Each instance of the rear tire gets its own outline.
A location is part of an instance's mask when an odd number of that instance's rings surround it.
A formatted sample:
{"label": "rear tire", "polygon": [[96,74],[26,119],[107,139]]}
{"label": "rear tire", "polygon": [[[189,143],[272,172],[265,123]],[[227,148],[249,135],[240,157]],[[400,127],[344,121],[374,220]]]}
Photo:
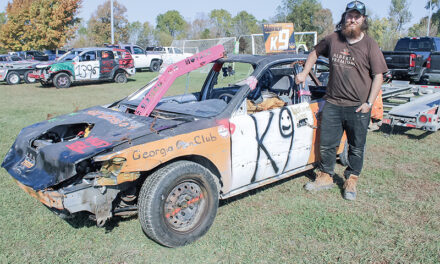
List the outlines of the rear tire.
{"label": "rear tire", "polygon": [[63,73],[58,73],[54,78],[54,84],[56,87],[57,88],[69,88],[71,84],[70,76],[66,73],[61,72]]}
{"label": "rear tire", "polygon": [[152,61],[150,67],[150,68],[152,72],[156,72],[159,71],[160,67],[160,65],[159,61],[155,60],[157,61]]}
{"label": "rear tire", "polygon": [[217,211],[219,198],[217,179],[209,170],[197,163],[186,161],[178,161],[156,171],[144,181],[139,197],[138,210],[140,223],[144,231],[148,237],[165,246],[170,247],[179,247],[190,243],[196,240],[205,234],[213,223]]}
{"label": "rear tire", "polygon": [[37,82],[36,81],[36,79],[28,76],[30,75],[28,74],[32,74],[34,72],[31,70],[27,71],[24,74],[24,81],[28,84]]}
{"label": "rear tire", "polygon": [[117,83],[126,83],[127,81],[127,77],[125,73],[124,72],[120,72],[116,74],[114,78],[114,81]]}
{"label": "rear tire", "polygon": [[10,72],[9,72],[6,78],[7,83],[10,85],[14,85],[19,84],[21,80],[20,75],[18,72],[12,71]]}

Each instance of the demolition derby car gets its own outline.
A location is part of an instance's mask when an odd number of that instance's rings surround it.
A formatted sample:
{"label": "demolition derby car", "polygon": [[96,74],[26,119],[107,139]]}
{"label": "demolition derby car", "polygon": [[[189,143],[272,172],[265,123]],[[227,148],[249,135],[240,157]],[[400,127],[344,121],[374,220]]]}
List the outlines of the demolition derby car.
{"label": "demolition derby car", "polygon": [[[88,212],[101,227],[113,216],[138,213],[141,226],[150,238],[165,246],[176,247],[191,243],[206,233],[214,221],[219,201],[313,168],[319,159],[317,138],[319,113],[322,108],[328,69],[325,61],[319,59],[314,71],[318,77],[312,73],[308,86],[295,85],[294,78],[306,57],[302,55],[274,55],[270,56],[236,55],[224,57],[222,46],[216,46],[170,66],[158,77],[136,92],[121,100],[105,106],[96,106],[35,124],[23,129],[1,164],[12,176],[20,187],[47,206],[62,215],[72,215],[79,212]],[[344,154],[345,138],[336,152]]]}
{"label": "demolition derby car", "polygon": [[128,51],[119,49],[107,48],[83,48],[79,49],[73,49],[66,53],[56,61],[51,63],[43,63],[36,66],[37,69],[30,76],[40,81],[43,86],[48,86],[53,83],[57,88],[69,88],[73,82],[88,81],[96,81],[113,80],[119,83],[123,83],[127,82],[127,76],[135,75],[135,70],[132,56]]}
{"label": "demolition derby car", "polygon": [[0,57],[0,81],[6,81],[9,85],[20,84],[22,77],[26,83],[34,83],[35,79],[30,76],[33,72],[38,61],[32,60],[26,60],[14,55],[2,54]]}

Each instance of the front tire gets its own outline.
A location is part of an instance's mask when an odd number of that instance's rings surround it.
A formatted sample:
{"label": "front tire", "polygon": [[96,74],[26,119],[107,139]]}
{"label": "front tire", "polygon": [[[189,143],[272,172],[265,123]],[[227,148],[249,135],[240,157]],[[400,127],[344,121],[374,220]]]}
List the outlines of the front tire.
{"label": "front tire", "polygon": [[148,237],[165,246],[170,247],[179,247],[190,243],[196,240],[205,234],[213,223],[217,211],[219,196],[217,178],[207,169],[199,164],[188,161],[177,161],[158,170],[146,179],[140,191],[138,209],[139,218],[142,228]]}
{"label": "front tire", "polygon": [[12,71],[10,72],[9,72],[6,78],[7,83],[10,85],[14,85],[19,84],[21,80],[20,75],[18,72]]}
{"label": "front tire", "polygon": [[150,68],[152,72],[156,72],[159,71],[160,67],[160,65],[159,61],[155,60],[157,61],[152,61],[150,67]]}
{"label": "front tire", "polygon": [[57,89],[58,88],[69,88],[71,84],[71,80],[69,75],[66,73],[58,73],[56,76],[55,74],[54,83]]}

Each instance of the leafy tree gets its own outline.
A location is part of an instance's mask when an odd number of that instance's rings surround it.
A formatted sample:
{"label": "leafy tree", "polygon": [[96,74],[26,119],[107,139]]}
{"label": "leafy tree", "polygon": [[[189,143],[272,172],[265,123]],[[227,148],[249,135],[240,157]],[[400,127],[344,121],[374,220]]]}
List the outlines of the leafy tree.
{"label": "leafy tree", "polygon": [[163,46],[169,46],[171,45],[174,38],[168,32],[160,31],[155,31],[155,38],[156,40],[158,45]]}
{"label": "leafy tree", "polygon": [[[409,28],[408,33],[409,36],[425,36],[427,33],[427,31],[428,17],[424,17],[419,21],[420,22],[413,25],[413,26]],[[438,24],[431,23],[430,31],[430,35],[433,36],[437,36],[439,35],[438,28]]]}
{"label": "leafy tree", "polygon": [[76,16],[80,7],[82,0],[15,0],[8,4],[6,9],[7,19],[6,23],[2,27],[0,33],[0,44],[3,48],[12,50],[49,49],[55,49],[64,46],[69,39],[73,37],[76,30],[76,25],[79,20]]}
{"label": "leafy tree", "polygon": [[201,32],[199,39],[207,39],[211,38],[211,33],[209,29],[207,28],[202,31],[204,32]]}
{"label": "leafy tree", "polygon": [[6,23],[7,19],[6,14],[5,12],[0,12],[0,29],[2,25]]}
{"label": "leafy tree", "polygon": [[232,19],[234,31],[235,36],[247,35],[256,33],[260,33],[261,29],[261,28],[257,23],[257,22],[256,18],[252,15],[245,11],[241,11]]}
{"label": "leafy tree", "polygon": [[327,35],[333,32],[335,28],[333,22],[332,12],[328,9],[319,9],[314,15],[314,19],[313,23],[314,27],[317,32],[318,36],[318,40],[323,38]]}
{"label": "leafy tree", "polygon": [[144,22],[142,25],[142,30],[139,35],[137,42],[136,42],[139,46],[144,47],[151,45],[152,45],[154,38],[154,27],[147,22]]}
{"label": "leafy tree", "polygon": [[90,39],[88,36],[88,31],[86,23],[83,21],[81,21],[81,23],[76,33],[76,37],[66,44],[66,46],[73,48],[79,48],[84,47],[91,46],[95,45]]}
{"label": "leafy tree", "polygon": [[372,38],[376,40],[380,47],[384,50],[392,50],[396,43],[399,38],[399,36],[395,28],[395,22],[388,18],[379,18],[375,17],[375,18],[369,20],[369,29],[368,33]]}
{"label": "leafy tree", "polygon": [[138,21],[136,21],[132,23],[128,23],[127,27],[128,31],[129,39],[129,43],[137,44],[135,43],[137,43],[141,33],[143,29],[143,25]]}
{"label": "leafy tree", "polygon": [[[110,0],[106,0],[103,4],[99,5],[95,13],[93,14],[88,23],[88,36],[92,42],[96,45],[102,45],[106,43],[111,43],[111,5]],[[121,4],[117,1],[114,1],[114,8],[113,12],[114,22],[114,39],[116,43],[121,42],[128,42],[129,38],[128,21],[125,14],[127,10],[126,7]]]}
{"label": "leafy tree", "polygon": [[185,28],[186,26],[186,22],[179,12],[175,10],[171,10],[163,14],[158,15],[156,19],[157,25],[156,27],[159,31],[167,33],[172,37],[175,38],[184,33]]}
{"label": "leafy tree", "polygon": [[196,18],[195,20],[190,23],[187,24],[189,24],[188,37],[190,39],[210,38],[211,31],[209,29],[210,25],[210,21],[208,16],[207,15],[203,13],[199,13]]}
{"label": "leafy tree", "polygon": [[322,9],[322,5],[316,0],[283,0],[281,6],[276,10],[282,14],[277,14],[277,18],[285,17],[285,21],[276,21],[279,22],[290,22],[294,23],[295,31],[316,31],[317,28],[313,21],[317,20],[315,16],[318,11]]}
{"label": "leafy tree", "polygon": [[222,37],[230,37],[232,34],[232,17],[230,13],[226,10],[224,9],[214,9],[209,13],[209,17],[211,22],[212,28],[212,35],[217,38]]}
{"label": "leafy tree", "polygon": [[399,33],[400,35],[403,25],[407,24],[411,19],[412,15],[409,9],[409,5],[408,0],[392,0],[391,3],[389,11],[389,18],[395,21],[396,25],[396,29]]}

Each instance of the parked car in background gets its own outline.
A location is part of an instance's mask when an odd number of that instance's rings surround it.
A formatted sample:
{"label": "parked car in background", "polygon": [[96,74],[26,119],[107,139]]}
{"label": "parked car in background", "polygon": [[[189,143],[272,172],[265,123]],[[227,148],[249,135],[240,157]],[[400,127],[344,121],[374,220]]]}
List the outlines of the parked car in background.
{"label": "parked car in background", "polygon": [[20,57],[24,59],[30,60],[47,61],[49,60],[49,56],[40,51],[36,51],[32,50],[30,51],[23,51],[9,52],[10,55],[15,55]]}
{"label": "parked car in background", "polygon": [[151,51],[151,47],[150,46],[150,51],[146,53],[149,54],[160,54],[162,57],[163,63],[167,65],[172,64],[184,59],[193,55],[192,53],[184,53],[181,48],[173,47],[154,47]]}
{"label": "parked car in background", "polygon": [[48,55],[48,60],[51,61],[55,60],[60,57],[66,53],[66,51],[62,50],[47,50],[43,51],[44,53],[44,54]]}
{"label": "parked car in background", "polygon": [[426,70],[424,75],[423,77],[426,82],[431,83],[440,83],[440,52],[432,52],[428,58],[426,66]]}
{"label": "parked car in background", "polygon": [[130,44],[116,44],[112,45],[107,45],[107,47],[113,47],[115,48],[124,49],[128,51],[132,54],[134,61],[134,63],[136,70],[148,69],[151,71],[155,72],[159,71],[160,67],[162,64],[162,57],[158,54],[145,54],[145,50],[140,47],[136,45]]}
{"label": "parked car in background", "polygon": [[39,80],[43,86],[48,86],[53,83],[57,88],[68,88],[73,82],[88,81],[94,81],[113,80],[119,83],[123,83],[127,81],[127,77],[135,74],[135,70],[132,56],[128,51],[114,48],[81,48],[71,50],[65,54],[56,61],[52,63],[40,64],[35,67],[37,68],[31,76]]}
{"label": "parked car in background", "polygon": [[26,83],[32,83],[36,80],[30,76],[35,68],[38,61],[32,60],[25,60],[22,58],[15,55],[4,54],[0,56],[0,81],[5,81],[11,85],[20,83],[23,78]]}
{"label": "parked car in background", "polygon": [[415,82],[422,82],[424,81],[423,77],[425,73],[427,65],[427,61],[431,53],[434,52],[440,51],[440,38],[436,37],[407,37],[399,39],[393,51],[382,51],[389,70],[389,72],[385,74],[386,79],[409,80]]}

